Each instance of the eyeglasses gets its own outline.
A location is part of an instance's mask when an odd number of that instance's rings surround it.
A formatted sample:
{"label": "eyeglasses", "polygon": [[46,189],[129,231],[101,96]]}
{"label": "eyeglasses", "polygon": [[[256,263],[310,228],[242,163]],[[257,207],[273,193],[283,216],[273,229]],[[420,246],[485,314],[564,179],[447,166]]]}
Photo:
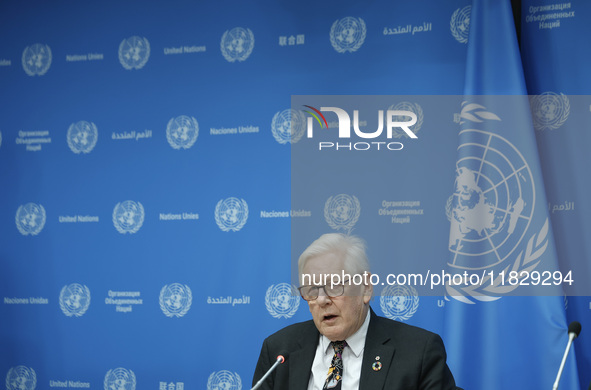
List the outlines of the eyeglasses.
{"label": "eyeglasses", "polygon": [[345,285],[336,285],[332,286],[330,285],[320,286],[310,285],[308,286],[303,286],[298,289],[303,299],[307,301],[312,301],[317,299],[319,295],[319,290],[322,288],[324,291],[326,296],[333,298],[334,297],[342,296],[344,293]]}

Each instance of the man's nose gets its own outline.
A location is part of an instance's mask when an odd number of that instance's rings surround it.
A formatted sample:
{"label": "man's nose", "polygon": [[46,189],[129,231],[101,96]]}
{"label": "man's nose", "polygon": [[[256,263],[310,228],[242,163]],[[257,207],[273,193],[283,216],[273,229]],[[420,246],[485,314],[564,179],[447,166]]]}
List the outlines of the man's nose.
{"label": "man's nose", "polygon": [[318,305],[323,306],[327,305],[331,303],[332,303],[331,299],[326,293],[322,287],[318,292],[318,296],[316,300]]}

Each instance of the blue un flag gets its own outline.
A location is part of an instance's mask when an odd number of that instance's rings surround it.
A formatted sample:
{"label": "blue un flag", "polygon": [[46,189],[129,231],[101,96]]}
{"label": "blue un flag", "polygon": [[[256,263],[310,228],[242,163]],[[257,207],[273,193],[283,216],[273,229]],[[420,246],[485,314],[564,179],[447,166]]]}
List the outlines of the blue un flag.
{"label": "blue un flag", "polygon": [[[451,274],[465,275],[446,284],[447,299],[444,336],[449,347],[449,361],[459,386],[469,389],[491,390],[506,389],[551,389],[568,339],[562,284],[570,281],[572,276],[555,274],[558,265],[529,105],[509,0],[474,0],[471,11],[464,99],[458,117],[460,125],[455,182],[446,209],[450,224],[448,269]],[[574,355],[571,351],[560,385],[560,389],[579,389]],[[543,275],[557,276],[549,286],[542,286]]]}

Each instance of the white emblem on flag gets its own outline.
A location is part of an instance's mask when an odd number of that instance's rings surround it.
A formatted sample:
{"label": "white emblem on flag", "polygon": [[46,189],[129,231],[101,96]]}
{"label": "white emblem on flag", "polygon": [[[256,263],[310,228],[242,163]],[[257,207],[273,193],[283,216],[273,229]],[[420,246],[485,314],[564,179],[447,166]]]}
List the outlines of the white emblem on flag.
{"label": "white emblem on flag", "polygon": [[9,369],[6,378],[6,390],[34,390],[36,386],[36,375],[35,371],[31,368],[24,366],[17,366]]}
{"label": "white emblem on flag", "polygon": [[384,289],[380,298],[380,304],[383,314],[388,318],[395,320],[404,321],[409,319],[414,315],[418,308],[419,304],[419,299],[417,290],[412,285],[393,285],[387,287]]}
{"label": "white emblem on flag", "polygon": [[112,219],[115,227],[119,233],[123,234],[128,233],[132,234],[137,232],[143,224],[145,215],[144,209],[141,203],[129,200],[123,202],[117,203],[114,209]]}
{"label": "white emblem on flag", "polygon": [[88,310],[91,300],[90,291],[87,286],[76,283],[64,286],[60,292],[59,301],[60,308],[65,315],[69,317],[80,317]]}
{"label": "white emblem on flag", "polygon": [[199,132],[199,128],[197,120],[193,117],[182,115],[175,118],[170,119],[167,126],[166,133],[167,139],[171,147],[175,149],[189,149],[197,140]]}
{"label": "white emblem on flag", "polygon": [[140,69],[144,67],[148,60],[150,55],[150,45],[148,40],[145,37],[133,36],[132,37],[125,39],[120,43],[119,50],[119,59],[122,66],[127,70]]}
{"label": "white emblem on flag", "polygon": [[110,369],[105,376],[104,383],[104,390],[135,390],[136,386],[136,378],[134,373],[132,370],[123,368]]}
{"label": "white emblem on flag", "polygon": [[461,43],[466,43],[468,42],[470,23],[471,6],[467,6],[463,8],[458,8],[452,15],[450,22],[450,27],[451,33],[456,40]]}
{"label": "white emblem on flag", "polygon": [[212,372],[208,379],[207,386],[207,390],[242,390],[242,384],[241,379],[238,373],[233,373],[226,370],[221,370],[223,371]]}
{"label": "white emblem on flag", "polygon": [[50,47],[44,44],[37,43],[30,46],[27,46],[23,52],[22,57],[22,65],[25,72],[30,76],[43,76],[49,69],[52,62],[52,53]]}
{"label": "white emblem on flag", "polygon": [[366,36],[366,26],[363,18],[345,17],[346,18],[339,19],[334,22],[331,28],[330,34],[330,41],[334,49],[339,53],[354,52],[358,50],[364,43]]}
{"label": "white emblem on flag", "polygon": [[[494,265],[505,260],[521,242],[529,226],[533,214],[535,198],[533,178],[528,164],[519,151],[505,139],[495,134],[477,130],[465,130],[461,133],[471,132],[469,142],[459,146],[458,153],[462,158],[457,162],[455,188],[448,213],[451,223],[449,249],[454,255],[452,264],[463,268],[474,269]],[[488,258],[496,261],[490,265],[479,256],[487,254],[496,254]]]}
{"label": "white emblem on flag", "polygon": [[287,283],[280,283],[275,285],[271,285],[267,290],[265,297],[265,304],[268,311],[273,318],[290,318],[298,311],[300,300],[300,295],[295,293],[296,289],[291,285]]}
{"label": "white emblem on flag", "polygon": [[71,124],[67,133],[67,141],[68,145],[72,151],[77,154],[82,153],[90,153],[96,145],[98,137],[98,131],[96,126],[94,123],[85,121],[79,121],[79,122]]}
{"label": "white emblem on flag", "polygon": [[[536,199],[534,179],[528,163],[520,151],[508,140],[494,133],[475,129],[467,129],[460,132],[461,139],[468,140],[458,147],[459,159],[456,164],[455,193],[447,200],[446,213],[451,223],[449,241],[449,249],[453,257],[449,264],[452,268],[474,272],[485,270],[480,284],[445,285],[448,292],[453,298],[466,303],[473,303],[467,296],[483,301],[491,301],[515,289],[518,285],[500,285],[501,273],[507,274],[511,271],[532,271],[539,263],[538,259],[544,252],[547,246],[548,220],[544,223],[539,232],[531,236],[526,249],[518,253],[533,218]],[[464,104],[461,115],[463,122],[470,121],[478,123],[488,120],[500,121],[499,117],[477,104]],[[494,281],[486,271],[490,269],[497,269]]]}
{"label": "white emblem on flag", "polygon": [[545,130],[555,130],[562,126],[567,119],[570,113],[570,103],[568,97],[561,93],[560,95],[553,92],[545,92],[539,95],[534,95],[530,97],[530,101],[533,117],[535,129],[540,131]]}
{"label": "white emblem on flag", "polygon": [[231,231],[235,232],[241,230],[247,221],[249,212],[247,204],[245,200],[232,197],[223,199],[218,202],[215,209],[215,220],[218,226],[221,230],[226,232]]}
{"label": "white emblem on flag", "polygon": [[355,196],[344,194],[340,194],[335,196],[331,196],[325,203],[324,213],[325,219],[330,227],[336,230],[341,229],[348,231],[355,225],[359,218],[361,209],[359,200]]}
{"label": "white emblem on flag", "polygon": [[169,285],[165,285],[160,292],[159,301],[160,307],[163,313],[168,317],[183,317],[190,309],[192,302],[192,294],[191,290],[188,286],[177,283],[174,283]]}
{"label": "white emblem on flag", "polygon": [[276,141],[281,144],[292,143],[292,144],[298,142],[302,137],[305,131],[306,121],[304,114],[301,111],[292,109],[286,109],[275,114],[272,120],[271,129],[272,127],[272,133]]}
{"label": "white emblem on flag", "polygon": [[220,45],[221,53],[228,62],[244,61],[249,57],[253,50],[255,42],[254,35],[251,30],[247,28],[236,27],[228,31],[228,29],[222,36]]}
{"label": "white emblem on flag", "polygon": [[17,210],[15,220],[17,228],[22,235],[36,235],[40,233],[44,226],[46,221],[46,213],[44,208],[42,205],[34,203],[29,203],[20,206]]}

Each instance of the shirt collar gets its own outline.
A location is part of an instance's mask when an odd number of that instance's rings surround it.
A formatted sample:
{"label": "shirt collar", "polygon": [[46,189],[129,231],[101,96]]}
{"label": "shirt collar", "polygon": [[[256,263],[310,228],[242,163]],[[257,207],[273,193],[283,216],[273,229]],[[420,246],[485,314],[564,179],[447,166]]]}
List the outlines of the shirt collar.
{"label": "shirt collar", "polygon": [[[355,356],[358,357],[360,356],[364,349],[366,336],[367,334],[370,318],[370,310],[368,310],[366,317],[363,323],[359,329],[352,335],[346,339],[347,344]],[[326,336],[322,335],[320,339],[321,347],[325,354],[330,353],[332,356],[333,352],[331,345],[331,342]]]}

